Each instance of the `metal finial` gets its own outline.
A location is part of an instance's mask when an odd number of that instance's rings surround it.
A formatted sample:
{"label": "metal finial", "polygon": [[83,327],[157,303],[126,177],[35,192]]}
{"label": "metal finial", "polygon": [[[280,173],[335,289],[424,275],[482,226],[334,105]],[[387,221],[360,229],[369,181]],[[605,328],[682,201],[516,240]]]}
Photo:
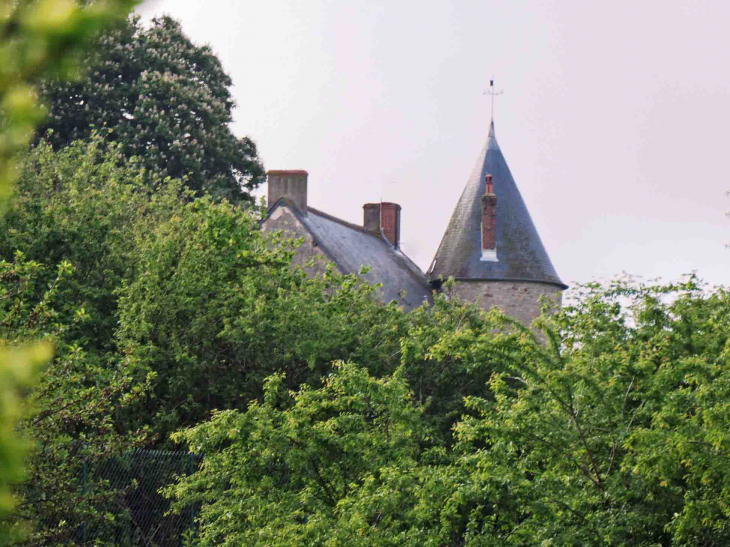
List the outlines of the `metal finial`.
{"label": "metal finial", "polygon": [[487,95],[487,94],[491,96],[491,121],[494,121],[494,109],[495,97],[504,93],[504,90],[495,91],[494,86],[494,76],[490,81],[490,85],[489,89],[484,92],[483,95]]}

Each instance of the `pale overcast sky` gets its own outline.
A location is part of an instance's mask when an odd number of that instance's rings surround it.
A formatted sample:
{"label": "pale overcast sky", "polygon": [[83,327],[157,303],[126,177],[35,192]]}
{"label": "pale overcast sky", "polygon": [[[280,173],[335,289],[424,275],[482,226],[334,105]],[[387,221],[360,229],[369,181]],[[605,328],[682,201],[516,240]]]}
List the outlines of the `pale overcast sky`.
{"label": "pale overcast sky", "polygon": [[613,277],[621,272],[673,280],[692,270],[711,283],[727,283],[730,270],[730,220],[724,215],[730,208],[730,150],[730,1],[726,0],[524,0],[255,0],[156,0],[140,7],[143,17],[166,13],[180,20],[187,35],[195,42],[210,44],[233,79],[236,104],[234,132],[254,139],[267,169],[306,169],[309,173],[309,205],[354,223],[362,223],[362,204],[382,199],[402,205],[403,250],[426,270],[486,137],[489,120],[489,99],[483,95],[493,74],[504,94],[497,98],[495,116],[496,136],[556,270],[566,284]]}

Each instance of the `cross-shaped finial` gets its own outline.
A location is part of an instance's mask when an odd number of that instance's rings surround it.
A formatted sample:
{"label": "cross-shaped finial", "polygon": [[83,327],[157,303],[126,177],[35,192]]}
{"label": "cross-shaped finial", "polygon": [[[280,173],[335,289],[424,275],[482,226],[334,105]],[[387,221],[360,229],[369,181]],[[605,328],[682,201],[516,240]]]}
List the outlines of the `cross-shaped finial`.
{"label": "cross-shaped finial", "polygon": [[484,95],[490,94],[491,98],[491,121],[495,120],[494,119],[494,107],[495,97],[504,93],[504,90],[495,91],[494,86],[494,78],[490,79],[490,85],[489,89],[484,92]]}

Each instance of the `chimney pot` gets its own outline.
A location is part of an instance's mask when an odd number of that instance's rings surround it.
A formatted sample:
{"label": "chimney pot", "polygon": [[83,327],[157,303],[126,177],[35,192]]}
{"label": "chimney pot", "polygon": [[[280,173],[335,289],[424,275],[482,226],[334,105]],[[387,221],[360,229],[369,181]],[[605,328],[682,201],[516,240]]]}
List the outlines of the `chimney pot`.
{"label": "chimney pot", "polygon": [[485,178],[486,180],[486,193],[489,194],[493,194],[493,185],[492,176],[491,174],[487,174]]}
{"label": "chimney pot", "polygon": [[364,221],[363,226],[369,232],[377,234],[382,234],[394,248],[398,249],[400,241],[400,216],[401,208],[398,204],[387,202],[369,203],[363,206],[364,212]]}
{"label": "chimney pot", "polygon": [[363,212],[364,216],[363,227],[369,232],[376,234],[380,234],[381,215],[380,210],[380,203],[368,203],[363,206]]}

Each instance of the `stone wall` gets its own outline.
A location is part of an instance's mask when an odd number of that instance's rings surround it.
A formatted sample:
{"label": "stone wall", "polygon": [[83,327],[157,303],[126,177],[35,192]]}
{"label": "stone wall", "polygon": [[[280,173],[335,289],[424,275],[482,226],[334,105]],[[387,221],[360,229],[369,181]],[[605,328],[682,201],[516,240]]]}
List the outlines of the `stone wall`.
{"label": "stone wall", "polygon": [[550,298],[559,306],[562,301],[562,290],[555,286],[547,284],[530,282],[488,281],[457,281],[451,293],[462,301],[478,303],[482,309],[487,310],[493,307],[499,308],[506,314],[528,325],[540,314],[540,296],[544,295]]}
{"label": "stone wall", "polygon": [[[301,223],[289,207],[280,205],[262,224],[262,231],[267,232],[282,230],[285,236],[295,239],[304,238],[303,242],[298,248],[292,260],[293,265],[300,266],[310,275],[318,275],[323,273],[327,265],[331,262],[314,241],[310,233]],[[306,266],[312,259],[316,260],[313,265]],[[340,272],[335,265],[335,271]]]}

